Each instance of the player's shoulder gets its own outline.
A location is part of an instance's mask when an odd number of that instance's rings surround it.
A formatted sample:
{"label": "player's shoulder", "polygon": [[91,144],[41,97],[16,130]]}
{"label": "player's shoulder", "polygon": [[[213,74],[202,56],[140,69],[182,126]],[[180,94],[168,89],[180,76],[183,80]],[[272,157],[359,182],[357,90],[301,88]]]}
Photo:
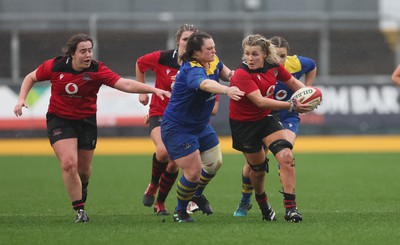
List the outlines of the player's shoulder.
{"label": "player's shoulder", "polygon": [[284,64],[285,70],[286,68],[289,72],[293,74],[294,73],[301,71],[302,67],[302,64],[299,58],[299,56],[295,55],[291,55],[293,56],[287,56],[286,60]]}
{"label": "player's shoulder", "polygon": [[238,71],[238,73],[248,73],[249,71],[250,70],[245,62],[242,62],[235,70],[235,75]]}
{"label": "player's shoulder", "polygon": [[[48,62],[52,62],[52,72],[63,72],[76,74],[79,73],[72,68],[72,61],[71,57],[65,56],[58,56]],[[107,67],[101,62],[96,60],[92,60],[91,64],[88,68],[83,71],[86,72],[97,72],[101,69],[107,69]]]}
{"label": "player's shoulder", "polygon": [[280,65],[278,64],[273,64],[266,62],[263,67],[256,69],[250,69],[246,63],[247,62],[242,62],[236,70],[235,73],[240,70],[242,70],[242,72],[248,73],[250,74],[265,73],[269,70],[271,69],[275,69],[279,68]]}
{"label": "player's shoulder", "polygon": [[311,63],[315,63],[315,62],[312,58],[304,56],[298,55],[291,55],[293,56],[288,56],[285,63],[286,65],[286,62],[290,64],[300,64]]}
{"label": "player's shoulder", "polygon": [[73,72],[72,65],[72,59],[68,56],[59,56],[47,61],[50,62],[51,62],[53,66],[52,69],[53,72]]}
{"label": "player's shoulder", "polygon": [[177,51],[176,49],[172,49],[170,50],[159,50],[154,52],[159,53],[160,53],[161,56],[176,57],[176,55],[178,55]]}
{"label": "player's shoulder", "polygon": [[233,75],[230,81],[238,79],[240,80],[246,78],[251,77],[251,70],[250,70],[245,62],[243,62],[235,69],[235,73]]}
{"label": "player's shoulder", "polygon": [[175,49],[171,50],[160,50],[159,53],[159,59],[158,63],[172,68],[179,69],[180,67],[180,65],[178,63],[178,51]]}
{"label": "player's shoulder", "polygon": [[302,56],[294,55],[290,55],[292,56],[287,56],[285,63],[285,67],[287,63],[288,64],[295,64],[300,63],[300,61],[299,57],[300,57]]}
{"label": "player's shoulder", "polygon": [[183,66],[188,69],[193,68],[200,68],[204,69],[203,65],[198,62],[199,61],[193,60],[192,61],[186,62],[185,62]]}

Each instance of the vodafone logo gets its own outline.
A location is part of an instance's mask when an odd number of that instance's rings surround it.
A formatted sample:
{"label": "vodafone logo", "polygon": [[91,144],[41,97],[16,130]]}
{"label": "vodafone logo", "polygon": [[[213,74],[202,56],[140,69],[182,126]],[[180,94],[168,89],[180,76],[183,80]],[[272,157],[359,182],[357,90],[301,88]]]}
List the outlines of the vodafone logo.
{"label": "vodafone logo", "polygon": [[65,89],[66,93],[67,93],[71,95],[76,94],[78,91],[78,86],[76,84],[72,83],[68,83],[65,87]]}
{"label": "vodafone logo", "polygon": [[280,90],[276,93],[275,94],[275,98],[278,100],[283,100],[287,97],[287,93],[288,94],[286,90]]}
{"label": "vodafone logo", "polygon": [[267,89],[265,97],[269,97],[274,94],[275,85],[274,85],[272,86],[271,86]]}

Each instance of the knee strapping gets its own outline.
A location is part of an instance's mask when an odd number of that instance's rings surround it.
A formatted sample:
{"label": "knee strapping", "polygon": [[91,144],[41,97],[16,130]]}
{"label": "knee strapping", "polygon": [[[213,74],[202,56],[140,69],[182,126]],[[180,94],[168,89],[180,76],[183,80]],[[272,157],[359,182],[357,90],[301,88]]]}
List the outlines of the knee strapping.
{"label": "knee strapping", "polygon": [[264,162],[260,164],[254,164],[254,165],[248,162],[248,163],[250,167],[253,171],[267,171],[265,172],[269,173],[269,163],[268,165],[269,160],[267,157]]}
{"label": "knee strapping", "polygon": [[222,156],[219,144],[218,145],[208,150],[201,153],[201,157],[203,169],[208,173],[211,174],[216,174],[222,165],[223,161],[222,160]]}
{"label": "knee strapping", "polygon": [[289,141],[282,139],[278,140],[277,140],[271,143],[269,147],[270,151],[275,155],[280,151],[285,148],[293,149],[293,146]]}

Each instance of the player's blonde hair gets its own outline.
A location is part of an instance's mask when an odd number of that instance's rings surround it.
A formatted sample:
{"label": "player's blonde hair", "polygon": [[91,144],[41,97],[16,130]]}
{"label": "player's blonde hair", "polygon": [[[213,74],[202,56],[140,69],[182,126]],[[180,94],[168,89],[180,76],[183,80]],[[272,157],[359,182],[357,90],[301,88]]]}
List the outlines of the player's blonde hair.
{"label": "player's blonde hair", "polygon": [[252,34],[243,39],[242,44],[243,51],[245,48],[245,46],[260,46],[262,51],[266,56],[265,61],[271,64],[279,64],[279,60],[278,59],[275,48],[271,41],[259,34]]}

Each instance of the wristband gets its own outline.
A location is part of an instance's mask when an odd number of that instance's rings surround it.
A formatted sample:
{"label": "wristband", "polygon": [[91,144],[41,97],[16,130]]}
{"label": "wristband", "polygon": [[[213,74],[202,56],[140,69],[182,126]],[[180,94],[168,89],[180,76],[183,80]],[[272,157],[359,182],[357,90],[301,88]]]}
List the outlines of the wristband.
{"label": "wristband", "polygon": [[230,87],[227,87],[224,92],[225,93],[222,93],[226,95],[229,88]]}
{"label": "wristband", "polygon": [[297,110],[297,100],[295,99],[291,99],[290,101],[289,99],[290,105],[289,112],[293,112]]}

